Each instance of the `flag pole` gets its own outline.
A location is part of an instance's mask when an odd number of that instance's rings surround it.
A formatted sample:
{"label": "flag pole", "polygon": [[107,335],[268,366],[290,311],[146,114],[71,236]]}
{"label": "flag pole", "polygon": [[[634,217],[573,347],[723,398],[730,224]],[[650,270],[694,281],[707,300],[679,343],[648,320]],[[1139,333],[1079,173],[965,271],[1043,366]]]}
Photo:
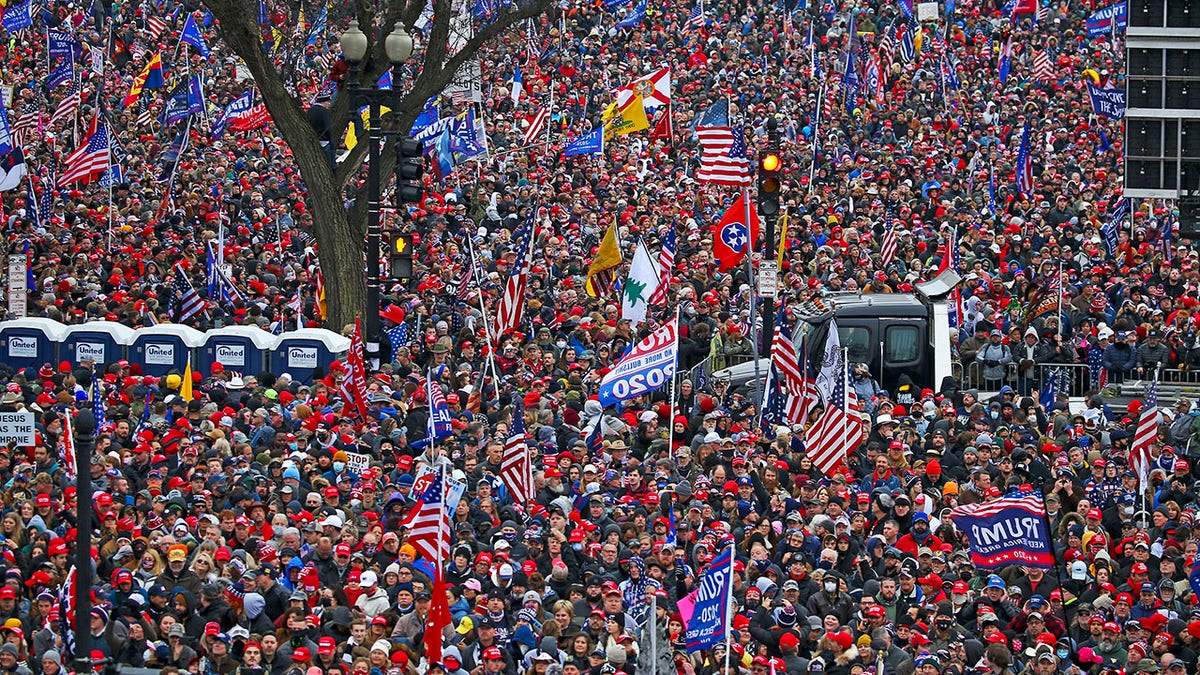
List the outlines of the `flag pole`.
{"label": "flag pole", "polygon": [[732,649],[732,622],[734,601],[733,590],[733,576],[735,572],[735,552],[736,548],[734,540],[730,539],[729,544],[730,555],[728,593],[727,592],[725,626],[725,640],[726,644],[724,670],[722,675],[728,675]]}
{"label": "flag pole", "polygon": [[672,371],[670,394],[670,409],[668,423],[668,448],[669,458],[674,462],[674,451],[673,447],[674,431],[674,419],[676,412],[677,395],[676,392],[676,382],[678,374],[678,356],[680,308],[677,303],[675,319],[676,327],[676,345],[674,361],[674,367]]}
{"label": "flag pole", "polygon": [[[473,240],[473,233],[468,233],[467,239],[470,256],[470,263],[472,267],[472,276],[475,280],[478,292],[478,298],[484,330],[484,334],[488,355],[488,360],[483,369],[485,373],[490,368],[492,373],[494,388],[499,383],[499,375],[494,356],[494,343],[492,335],[492,325],[489,319],[483,297],[482,279],[478,278],[478,268]],[[481,377],[480,392],[480,406],[486,405],[484,387],[486,380]]]}
{"label": "flag pole", "polygon": [[1063,265],[1064,262],[1061,258],[1058,273],[1057,285],[1056,286],[1058,290],[1057,309],[1057,322],[1058,326],[1057,335],[1061,340],[1062,334],[1062,303],[1063,289],[1062,285]]}
{"label": "flag pole", "polygon": [[[757,323],[757,304],[755,296],[755,281],[753,269],[753,251],[754,247],[752,223],[752,217],[749,186],[745,186],[742,191],[747,232],[746,253],[746,263],[747,279],[749,287],[750,321],[747,331],[751,338],[752,353],[754,360],[754,368],[755,382],[761,382],[761,377],[759,359],[759,345],[760,339]],[[757,423],[761,425],[761,405],[757,407]]]}

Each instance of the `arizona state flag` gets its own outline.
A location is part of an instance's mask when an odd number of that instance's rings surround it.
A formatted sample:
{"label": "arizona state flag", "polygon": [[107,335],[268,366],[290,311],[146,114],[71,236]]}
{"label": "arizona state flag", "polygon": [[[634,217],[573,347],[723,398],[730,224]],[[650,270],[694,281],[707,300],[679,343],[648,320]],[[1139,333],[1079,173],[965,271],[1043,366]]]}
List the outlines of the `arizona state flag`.
{"label": "arizona state flag", "polygon": [[606,109],[602,116],[605,123],[604,139],[606,142],[616,135],[623,135],[646,129],[650,127],[641,95],[636,95],[618,109],[615,102]]}
{"label": "arizona state flag", "polygon": [[759,230],[759,218],[752,202],[749,206],[749,224],[747,225],[747,208],[744,190],[726,211],[721,220],[713,229],[713,254],[719,263],[721,271],[726,271],[740,263],[758,238]]}
{"label": "arizona state flag", "polygon": [[127,95],[121,104],[126,107],[137,101],[143,90],[161,88],[163,84],[163,75],[161,59],[161,53],[156,53],[147,63],[143,69],[135,78]]}

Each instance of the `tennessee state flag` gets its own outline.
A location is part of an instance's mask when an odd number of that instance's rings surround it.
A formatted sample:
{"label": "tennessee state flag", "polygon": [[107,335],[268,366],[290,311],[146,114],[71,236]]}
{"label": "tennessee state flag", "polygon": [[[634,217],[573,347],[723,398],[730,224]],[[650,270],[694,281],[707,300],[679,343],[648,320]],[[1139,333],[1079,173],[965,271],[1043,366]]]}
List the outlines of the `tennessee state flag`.
{"label": "tennessee state flag", "polygon": [[127,95],[123,101],[123,106],[127,107],[136,101],[144,89],[155,89],[163,87],[163,75],[161,59],[161,53],[156,53],[147,63],[143,69],[135,78]]}
{"label": "tennessee state flag", "polygon": [[744,190],[727,210],[718,224],[713,229],[713,253],[722,271],[726,271],[741,262],[759,236],[759,218],[753,203],[749,204],[749,224],[746,223],[747,211]]}

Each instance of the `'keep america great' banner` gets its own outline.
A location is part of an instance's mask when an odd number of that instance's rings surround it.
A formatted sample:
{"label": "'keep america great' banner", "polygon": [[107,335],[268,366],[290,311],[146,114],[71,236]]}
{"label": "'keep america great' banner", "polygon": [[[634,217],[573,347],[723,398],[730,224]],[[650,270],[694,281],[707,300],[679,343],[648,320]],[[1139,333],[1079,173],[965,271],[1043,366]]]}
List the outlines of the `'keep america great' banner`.
{"label": "'keep america great' banner", "polygon": [[1031,567],[1054,568],[1054,556],[1047,530],[1043,497],[1039,491],[1014,492],[1003,497],[986,502],[957,507],[950,513],[954,526],[968,535],[973,564],[978,568],[993,569],[1010,564],[1019,564]]}

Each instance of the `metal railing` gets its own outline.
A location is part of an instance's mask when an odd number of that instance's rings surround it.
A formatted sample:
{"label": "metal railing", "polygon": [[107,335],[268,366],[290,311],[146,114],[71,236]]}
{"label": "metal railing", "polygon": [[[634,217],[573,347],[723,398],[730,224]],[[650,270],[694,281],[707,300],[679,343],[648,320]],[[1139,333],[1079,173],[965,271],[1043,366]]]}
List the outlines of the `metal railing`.
{"label": "metal railing", "polygon": [[[1088,364],[1035,364],[1033,381],[1040,390],[1052,372],[1056,370],[1060,373],[1057,390],[1071,397],[1083,397],[1092,387],[1091,371]],[[963,364],[956,362],[952,365],[952,372],[963,389],[974,389],[988,391],[995,390],[1005,385],[1017,387],[1020,370],[1018,364],[1006,364],[1004,377],[998,379],[989,379],[984,377],[984,371],[988,368],[985,364],[978,362]]]}
{"label": "metal railing", "polygon": [[1083,397],[1092,387],[1091,370],[1089,364],[1036,364],[1035,370],[1039,386],[1044,385],[1048,378],[1056,371],[1060,373],[1057,388],[1058,393],[1064,393],[1071,397]]}

